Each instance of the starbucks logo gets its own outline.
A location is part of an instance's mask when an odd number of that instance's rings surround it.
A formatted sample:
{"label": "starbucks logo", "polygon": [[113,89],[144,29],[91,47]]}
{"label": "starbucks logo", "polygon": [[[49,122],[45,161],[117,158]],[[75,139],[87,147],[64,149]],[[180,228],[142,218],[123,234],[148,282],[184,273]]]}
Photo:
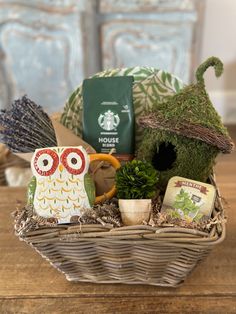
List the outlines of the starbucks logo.
{"label": "starbucks logo", "polygon": [[101,113],[98,119],[98,123],[101,128],[107,131],[111,131],[115,129],[116,129],[120,122],[120,119],[118,114],[110,110],[107,111],[103,113]]}

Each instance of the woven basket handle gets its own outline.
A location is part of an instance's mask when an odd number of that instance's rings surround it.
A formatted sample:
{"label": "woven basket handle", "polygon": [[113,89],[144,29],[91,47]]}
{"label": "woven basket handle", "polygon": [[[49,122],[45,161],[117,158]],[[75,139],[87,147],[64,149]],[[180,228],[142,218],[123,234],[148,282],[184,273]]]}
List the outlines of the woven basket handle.
{"label": "woven basket handle", "polygon": [[220,77],[223,72],[223,64],[219,58],[213,56],[209,58],[204,62],[197,68],[196,73],[195,75],[198,83],[205,83],[204,80],[203,76],[206,70],[210,67],[214,67],[215,71],[215,73],[216,77]]}

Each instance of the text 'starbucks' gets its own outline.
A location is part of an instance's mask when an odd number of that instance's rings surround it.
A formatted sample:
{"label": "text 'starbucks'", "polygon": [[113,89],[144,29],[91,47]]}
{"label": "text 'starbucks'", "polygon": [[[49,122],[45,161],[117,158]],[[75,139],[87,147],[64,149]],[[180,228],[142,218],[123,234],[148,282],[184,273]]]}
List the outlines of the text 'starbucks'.
{"label": "text 'starbucks'", "polygon": [[115,149],[115,153],[123,159],[131,159],[134,152],[134,116],[132,98],[132,89],[133,77],[109,77],[105,78],[97,78],[84,80],[83,85],[83,138],[96,149],[96,152],[109,153],[111,149]]}

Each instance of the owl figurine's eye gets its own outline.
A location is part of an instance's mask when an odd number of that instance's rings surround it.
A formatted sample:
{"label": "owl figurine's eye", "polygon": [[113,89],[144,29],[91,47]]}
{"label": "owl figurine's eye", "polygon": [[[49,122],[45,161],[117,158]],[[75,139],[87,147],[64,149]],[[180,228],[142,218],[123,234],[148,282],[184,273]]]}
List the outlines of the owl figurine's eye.
{"label": "owl figurine's eye", "polygon": [[77,148],[68,148],[62,153],[61,158],[61,162],[65,168],[66,168],[69,173],[77,175],[81,174],[84,171],[85,167],[85,158],[83,152]]}
{"label": "owl figurine's eye", "polygon": [[34,160],[34,167],[38,174],[42,176],[49,176],[53,174],[57,168],[59,163],[59,158],[57,154],[57,153],[50,149],[42,149],[36,153]]}

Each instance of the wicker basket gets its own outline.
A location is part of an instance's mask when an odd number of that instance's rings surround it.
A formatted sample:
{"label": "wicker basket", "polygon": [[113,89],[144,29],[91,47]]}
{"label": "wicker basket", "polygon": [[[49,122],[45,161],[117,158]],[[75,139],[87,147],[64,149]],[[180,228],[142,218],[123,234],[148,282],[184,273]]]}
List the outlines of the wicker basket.
{"label": "wicker basket", "polygon": [[194,268],[211,250],[215,245],[223,241],[225,237],[225,224],[224,211],[218,189],[217,190],[217,197],[211,223],[212,225],[209,233],[191,229],[171,227],[153,227],[146,225],[140,225],[128,227],[113,228],[111,225],[60,225],[53,227],[41,227],[34,230],[21,231],[17,230],[18,236],[34,248],[56,268],[64,274],[69,281],[75,281],[101,283],[149,284],[151,285],[175,287],[184,281],[186,277]]}

